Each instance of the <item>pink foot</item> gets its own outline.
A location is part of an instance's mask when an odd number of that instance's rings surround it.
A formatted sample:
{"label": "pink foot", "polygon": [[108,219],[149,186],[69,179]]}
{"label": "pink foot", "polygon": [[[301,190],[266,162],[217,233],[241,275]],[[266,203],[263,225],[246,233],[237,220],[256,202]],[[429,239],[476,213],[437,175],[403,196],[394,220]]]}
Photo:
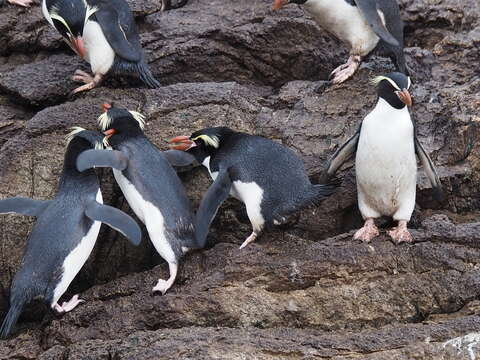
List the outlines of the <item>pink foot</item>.
{"label": "pink foot", "polygon": [[102,75],[100,74],[95,74],[95,76],[93,76],[81,70],[76,70],[74,74],[71,79],[74,81],[78,82],[82,82],[86,85],[83,85],[77,88],[72,91],[72,95],[81,92],[93,89],[94,88],[99,85],[102,79]]}
{"label": "pink foot", "polygon": [[33,1],[31,0],[8,0],[9,2],[9,3],[17,5],[24,7],[28,7],[32,5],[33,3]]}
{"label": "pink foot", "polygon": [[405,242],[409,243],[413,243],[413,238],[407,228],[407,222],[405,221],[399,221],[399,223],[397,227],[392,229],[393,230],[388,231],[388,235],[398,244]]}
{"label": "pink foot", "polygon": [[244,248],[249,244],[255,241],[258,235],[254,230],[249,237],[245,240],[239,248],[239,249],[243,249]]}
{"label": "pink foot", "polygon": [[169,266],[170,276],[168,280],[159,279],[156,286],[151,290],[154,292],[161,292],[163,296],[173,284],[175,281],[177,275],[178,269],[178,265],[174,263],[169,263]]}
{"label": "pink foot", "polygon": [[361,228],[355,233],[353,238],[356,240],[360,240],[365,242],[369,242],[374,238],[379,235],[379,231],[375,224],[373,219],[367,219],[365,222],[364,226]]}
{"label": "pink foot", "polygon": [[357,55],[351,55],[348,60],[346,64],[341,65],[331,72],[330,77],[333,77],[332,84],[339,84],[345,81],[351,77],[359,67],[361,61],[361,57]]}
{"label": "pink foot", "polygon": [[77,306],[82,303],[86,301],[84,300],[79,298],[78,294],[72,297],[68,302],[63,302],[61,306],[56,303],[51,307],[56,310],[60,314],[68,312],[72,310]]}

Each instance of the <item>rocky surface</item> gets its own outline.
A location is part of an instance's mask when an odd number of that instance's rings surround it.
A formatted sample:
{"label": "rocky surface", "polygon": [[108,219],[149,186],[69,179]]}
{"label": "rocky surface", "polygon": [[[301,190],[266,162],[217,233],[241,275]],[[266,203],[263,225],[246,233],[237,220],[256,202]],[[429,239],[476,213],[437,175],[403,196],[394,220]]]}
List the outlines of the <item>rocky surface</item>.
{"label": "rocky surface", "polygon": [[[437,165],[447,196],[443,204],[434,201],[425,175],[419,174],[418,205],[412,223],[416,244],[395,246],[383,235],[369,245],[351,241],[352,230],[362,223],[357,209],[353,163],[347,164],[342,171],[343,182],[339,191],[320,206],[303,211],[285,227],[269,233],[241,252],[237,247],[251,231],[242,205],[234,200],[226,201],[213,225],[208,250],[186,256],[178,282],[165,297],[153,297],[149,291],[159,277],[166,277],[166,268],[146,237],[139,248],[132,247],[119,235],[104,227],[92,256],[71,286],[68,295],[79,291],[88,302],[60,319],[51,316],[40,303],[27,308],[12,339],[0,342],[0,359],[156,359],[161,358],[216,359],[473,359],[480,350],[480,170],[480,67],[480,4],[475,0],[400,0],[406,25],[406,52],[414,83],[414,112],[420,139]],[[69,127],[78,125],[94,130],[101,103],[107,100],[145,113],[149,121],[145,132],[161,148],[166,148],[166,139],[207,126],[223,125],[272,138],[294,149],[302,157],[312,178],[316,180],[328,156],[355,131],[357,124],[375,103],[375,91],[368,82],[372,76],[393,69],[389,61],[373,54],[350,82],[331,88],[325,81],[330,70],[346,58],[347,51],[294,5],[274,14],[270,9],[271,1],[193,0],[184,8],[161,13],[161,2],[131,0],[152,69],[165,86],[155,90],[138,88],[138,82],[110,78],[103,87],[70,99],[67,93],[77,85],[68,78],[76,68],[89,68],[73,55],[42,19],[39,5],[27,10],[5,4],[0,12],[0,198],[17,195],[44,199],[54,195],[61,169],[65,143],[63,139]],[[18,265],[33,219],[5,214],[0,217],[0,315],[8,308],[8,287]],[[180,174],[195,205],[210,183],[202,168]],[[106,202],[130,211],[108,170],[99,171]]]}

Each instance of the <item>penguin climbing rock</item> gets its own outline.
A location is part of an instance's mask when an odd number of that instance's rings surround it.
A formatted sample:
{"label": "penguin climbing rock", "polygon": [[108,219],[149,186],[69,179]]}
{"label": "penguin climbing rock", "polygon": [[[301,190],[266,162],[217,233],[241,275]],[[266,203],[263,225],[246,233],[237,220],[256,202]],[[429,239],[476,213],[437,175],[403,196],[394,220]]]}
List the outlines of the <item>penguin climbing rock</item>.
{"label": "penguin climbing rock", "polygon": [[318,25],[348,45],[350,49],[350,56],[347,62],[333,70],[331,74],[332,83],[337,84],[343,82],[352,76],[358,68],[363,58],[377,48],[394,60],[398,71],[408,75],[403,49],[403,23],[400,16],[399,7],[396,0],[275,0],[273,8],[278,9],[287,4],[292,3],[304,5],[306,9],[312,16]]}
{"label": "penguin climbing rock", "polygon": [[435,196],[441,200],[442,194],[441,183],[431,160],[417,138],[414,125],[410,116],[408,107],[412,105],[412,100],[408,90],[410,86],[410,79],[402,73],[395,72],[373,79],[378,88],[378,101],[374,109],[366,116],[357,132],[344,144],[338,149],[329,162],[326,172],[327,177],[332,176],[337,170],[352,154],[356,152],[356,173],[359,209],[365,221],[364,226],[354,234],[354,238],[368,242],[380,233],[375,225],[374,219],[383,216],[391,216],[399,225],[388,233],[396,243],[413,241],[412,236],[406,229],[415,205],[417,169],[416,154],[420,160],[435,192]]}
{"label": "penguin climbing rock", "polygon": [[183,186],[172,166],[185,166],[195,161],[194,157],[183,152],[171,150],[162,152],[150,142],[143,132],[144,118],[140,113],[113,107],[109,104],[104,104],[106,110],[99,118],[99,123],[105,135],[105,144],[114,150],[91,150],[83,153],[78,159],[77,165],[80,170],[95,167],[112,167],[114,176],[131,208],[142,222],[146,225],[152,243],[162,258],[168,262],[170,275],[169,280],[160,279],[152,291],[164,294],[173,284],[177,275],[179,260],[188,250],[204,248],[209,226],[219,206],[228,195],[231,185],[228,171],[224,172],[205,194],[195,217]]}
{"label": "penguin climbing rock", "polygon": [[228,168],[232,184],[231,195],[245,204],[248,216],[253,228],[251,235],[241,244],[240,249],[255,241],[264,228],[279,224],[285,221],[285,217],[306,206],[320,201],[332,194],[335,188],[334,184],[326,185],[315,185],[311,184],[301,160],[289,149],[277,143],[265,138],[234,131],[226,127],[215,127],[201,130],[194,133],[190,136],[178,136],[170,141],[173,149],[186,151],[194,156],[198,162],[205,166],[214,180]]}
{"label": "penguin climbing rock", "polygon": [[0,337],[4,338],[9,335],[23,308],[30,300],[41,297],[59,314],[70,311],[83,301],[76,294],[69,302],[57,303],[88,258],[95,244],[102,222],[121,232],[136,246],[141,242],[141,230],[132,218],[119,210],[102,204],[102,196],[97,178],[93,170],[79,172],[76,167],[76,160],[80,153],[101,144],[102,136],[97,133],[78,128],[69,135],[69,141],[65,156],[63,170],[56,195],[53,200],[39,200],[17,197],[0,200],[0,213],[18,213],[29,216],[36,216],[37,220],[28,238],[26,248],[19,271],[15,274],[10,291],[10,307],[0,329]]}
{"label": "penguin climbing rock", "polygon": [[121,74],[133,74],[139,76],[144,83],[151,88],[156,88],[160,86],[159,82],[153,76],[146,62],[132,12],[125,0],[42,0],[42,11],[45,18],[62,36],[67,44],[83,59],[90,63],[93,76],[81,70],[76,71],[72,79],[86,84],[75,89],[73,93],[89,90],[99,85],[106,73]]}

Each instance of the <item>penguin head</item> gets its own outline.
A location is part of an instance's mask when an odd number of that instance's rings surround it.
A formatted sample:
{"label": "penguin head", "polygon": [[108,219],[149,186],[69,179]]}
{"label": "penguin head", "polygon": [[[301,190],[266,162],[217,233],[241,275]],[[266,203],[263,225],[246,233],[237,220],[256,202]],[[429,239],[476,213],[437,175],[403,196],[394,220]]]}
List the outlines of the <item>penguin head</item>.
{"label": "penguin head", "polygon": [[[306,3],[309,0],[275,0],[273,6],[273,10],[278,10],[284,6],[290,3],[293,3],[301,5]],[[337,1],[339,0],[335,0]]]}
{"label": "penguin head", "polygon": [[170,139],[171,147],[176,150],[187,151],[193,155],[194,155],[198,162],[202,162],[205,158],[214,154],[220,148],[222,144],[234,131],[227,127],[210,127],[212,128],[207,128],[194,132],[190,137],[186,136],[179,136],[171,140]]}
{"label": "penguin head", "polygon": [[94,131],[86,130],[80,127],[73,127],[71,132],[66,136],[67,144],[67,148],[65,153],[64,164],[64,172],[73,172],[77,173],[76,162],[78,156],[84,151],[92,149],[103,149],[103,145],[102,143],[103,137],[101,133]]}
{"label": "penguin head", "polygon": [[105,136],[104,141],[104,146],[114,146],[119,144],[124,141],[137,136],[143,136],[143,131],[145,124],[145,116],[137,112],[115,107],[111,104],[105,103],[103,106],[104,112],[98,119],[99,124]]}
{"label": "penguin head", "polygon": [[400,110],[406,106],[412,106],[412,99],[408,90],[411,85],[411,81],[409,77],[402,73],[398,72],[393,72],[383,76],[378,76],[373,79],[373,83],[377,86],[377,90],[378,96],[388,102],[393,107]]}
{"label": "penguin head", "polygon": [[91,7],[85,0],[54,0],[47,3],[47,12],[51,19],[51,23],[62,36],[65,41],[80,57],[85,58],[86,53],[85,52],[83,37],[84,26],[92,15],[99,9],[95,7]]}

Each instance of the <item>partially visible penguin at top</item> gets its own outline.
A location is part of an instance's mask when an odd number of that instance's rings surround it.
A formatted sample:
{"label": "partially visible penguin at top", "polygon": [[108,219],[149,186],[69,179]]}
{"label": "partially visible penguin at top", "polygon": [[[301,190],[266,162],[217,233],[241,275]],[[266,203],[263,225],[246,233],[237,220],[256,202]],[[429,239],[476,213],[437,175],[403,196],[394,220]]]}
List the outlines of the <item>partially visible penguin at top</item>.
{"label": "partially visible penguin at top", "polygon": [[396,0],[275,0],[273,7],[276,10],[290,3],[303,5],[317,23],[321,27],[349,46],[350,50],[350,56],[347,62],[333,70],[330,76],[333,84],[342,83],[351,77],[358,68],[363,58],[376,49],[388,55],[394,62],[398,71],[408,75],[403,49],[404,45],[403,32],[403,23],[401,19],[399,7]]}
{"label": "partially visible penguin at top", "polygon": [[[90,90],[99,85],[106,74],[111,73],[118,75],[137,75],[149,88],[158,88],[160,84],[151,72],[147,64],[141,44],[139,35],[131,9],[125,0],[42,0],[42,11],[45,18],[62,36],[65,41],[77,54],[91,65],[93,76],[81,70],[77,70],[71,79],[85,84],[73,90],[73,94],[84,91]],[[162,5],[163,10],[174,8],[170,0],[163,0]],[[180,5],[185,5],[187,1],[183,0]]]}

